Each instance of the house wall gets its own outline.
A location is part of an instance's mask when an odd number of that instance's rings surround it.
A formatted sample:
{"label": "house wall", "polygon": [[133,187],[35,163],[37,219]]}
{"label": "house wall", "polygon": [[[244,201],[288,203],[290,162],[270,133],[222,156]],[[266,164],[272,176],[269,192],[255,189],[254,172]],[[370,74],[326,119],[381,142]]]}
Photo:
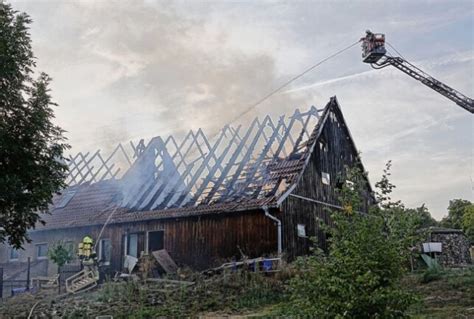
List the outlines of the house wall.
{"label": "house wall", "polygon": [[[57,268],[55,264],[48,261],[48,257],[38,257],[36,248],[38,244],[46,243],[50,247],[59,241],[69,241],[74,242],[75,248],[85,235],[92,233],[97,233],[97,227],[84,227],[80,228],[76,228],[59,230],[35,231],[29,233],[32,242],[24,244],[22,249],[19,252],[17,260],[10,260],[10,247],[6,245],[0,245],[0,268],[2,264],[8,269],[17,268],[16,272],[3,275],[6,278],[26,279],[27,261],[30,256],[31,268],[32,272],[30,277],[52,275],[57,273]],[[71,264],[78,264],[78,259],[71,261]]]}
{"label": "house wall", "polygon": [[[292,194],[339,206],[336,190],[337,184],[345,181],[344,174],[346,165],[350,167],[357,163],[358,154],[345,125],[342,115],[338,109],[333,108],[330,112],[329,116],[322,129],[321,135],[317,142],[308,164],[302,176]],[[283,213],[283,242],[285,252],[290,260],[300,255],[307,254],[312,244],[310,237],[315,237],[319,247],[327,249],[326,233],[321,227],[321,223],[331,226],[330,212],[333,208],[289,195],[282,203],[281,209]],[[366,199],[361,210],[366,211],[370,195],[370,187],[367,182],[367,188],[362,195]],[[298,224],[305,225],[306,238],[299,237],[297,231]],[[329,185],[324,184],[322,180],[322,172],[329,173],[330,179]]]}
{"label": "house wall", "polygon": [[[166,219],[142,222],[108,225],[102,233],[101,239],[110,239],[112,246],[112,255],[109,271],[113,272],[122,269],[124,251],[122,236],[131,233],[141,233],[139,245],[145,247],[146,232],[164,230],[164,247],[179,265],[186,265],[198,269],[202,269],[219,264],[223,261],[233,257],[241,258],[241,252],[250,257],[256,257],[276,252],[277,248],[277,228],[272,221],[265,216],[262,210],[246,212],[237,212],[215,215],[200,216],[175,219]],[[59,240],[66,241],[73,241],[76,247],[85,235],[90,235],[96,240],[102,227],[97,226],[57,230],[37,231],[30,233],[32,242],[24,246],[25,250],[21,252],[18,261],[9,261],[9,248],[4,245],[0,245],[0,262],[25,266],[28,255],[33,262],[39,259],[36,256],[35,244],[46,243],[50,246]],[[44,273],[36,275],[51,275],[57,273],[57,268],[50,262]]]}

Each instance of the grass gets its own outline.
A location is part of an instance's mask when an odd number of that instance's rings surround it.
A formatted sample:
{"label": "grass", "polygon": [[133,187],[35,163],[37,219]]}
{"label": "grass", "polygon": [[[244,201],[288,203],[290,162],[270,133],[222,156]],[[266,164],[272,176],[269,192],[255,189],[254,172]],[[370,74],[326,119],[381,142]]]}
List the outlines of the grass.
{"label": "grass", "polygon": [[428,275],[429,279],[428,282],[426,273],[409,275],[403,280],[403,284],[406,288],[418,294],[421,298],[421,303],[415,306],[411,310],[411,315],[415,318],[474,318],[474,268],[467,269],[445,270],[437,273]]}

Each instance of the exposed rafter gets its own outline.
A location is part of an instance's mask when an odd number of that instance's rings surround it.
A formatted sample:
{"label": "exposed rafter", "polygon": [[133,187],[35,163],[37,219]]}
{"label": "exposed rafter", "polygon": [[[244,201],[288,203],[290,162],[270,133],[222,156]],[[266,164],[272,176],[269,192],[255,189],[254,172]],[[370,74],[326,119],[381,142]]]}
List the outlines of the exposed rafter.
{"label": "exposed rafter", "polygon": [[218,203],[264,198],[273,195],[277,190],[282,178],[278,174],[279,170],[284,170],[287,164],[296,158],[310,136],[312,129],[319,120],[319,112],[314,106],[304,113],[297,110],[289,117],[281,116],[275,123],[269,115],[261,121],[256,117],[247,128],[226,125],[213,139],[208,139],[202,130],[190,131],[180,141],[171,136],[165,139],[158,137],[153,138],[147,143],[143,140],[135,144],[131,142],[127,148],[119,144],[105,159],[99,150],[94,153],[79,153],[70,157],[68,182],[70,186],[85,183],[93,183],[108,179],[116,179],[123,191],[122,206],[137,210],[153,210]]}

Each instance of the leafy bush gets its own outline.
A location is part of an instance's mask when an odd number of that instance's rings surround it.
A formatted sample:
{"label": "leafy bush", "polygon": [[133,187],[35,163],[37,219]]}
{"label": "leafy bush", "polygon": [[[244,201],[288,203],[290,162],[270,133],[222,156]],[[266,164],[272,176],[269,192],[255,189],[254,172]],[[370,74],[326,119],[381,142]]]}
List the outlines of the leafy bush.
{"label": "leafy bush", "polygon": [[[279,315],[318,318],[407,318],[406,309],[416,301],[415,297],[401,288],[399,281],[404,272],[405,251],[409,241],[397,233],[392,232],[389,222],[384,210],[377,208],[372,210],[372,214],[352,213],[358,211],[361,203],[359,195],[361,187],[362,173],[357,169],[353,169],[349,174],[353,183],[350,188],[344,187],[342,192],[341,201],[346,210],[332,213],[334,227],[327,229],[331,236],[328,255],[317,249],[310,257],[298,259],[299,272],[291,282],[289,287],[290,301],[279,308]],[[387,183],[384,187],[389,190],[391,184]]]}
{"label": "leafy bush", "polygon": [[300,259],[299,263],[301,272],[291,282],[290,286],[291,302],[282,309],[282,315],[313,316],[323,318],[336,318],[340,317],[357,318],[397,318],[404,317],[404,312],[414,301],[413,296],[403,291],[400,287],[398,282],[402,274],[401,257],[397,250],[397,246],[386,239],[383,233],[383,219],[376,217],[371,218],[358,215],[349,217],[341,215],[335,217],[337,225],[333,234],[329,255],[325,256],[317,253],[305,259]]}
{"label": "leafy bush", "polygon": [[439,264],[436,259],[429,256],[425,254],[421,254],[422,259],[423,259],[427,266],[427,268],[423,273],[420,279],[421,284],[422,283],[427,283],[433,281],[438,280],[443,276],[444,272],[442,268]]}

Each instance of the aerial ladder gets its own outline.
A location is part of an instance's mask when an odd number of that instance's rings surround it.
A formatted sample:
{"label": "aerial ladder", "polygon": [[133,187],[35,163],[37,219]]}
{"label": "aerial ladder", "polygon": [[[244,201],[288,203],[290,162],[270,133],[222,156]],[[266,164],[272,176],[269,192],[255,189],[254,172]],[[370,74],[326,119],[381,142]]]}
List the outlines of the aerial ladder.
{"label": "aerial ladder", "polygon": [[366,36],[361,39],[362,43],[362,54],[363,62],[368,63],[375,69],[380,69],[385,67],[391,65],[434,90],[456,103],[458,105],[471,113],[474,113],[474,101],[470,98],[436,79],[404,59],[403,57],[395,57],[387,54],[387,51],[385,47],[385,35],[380,33],[373,33],[368,30],[366,32]]}

